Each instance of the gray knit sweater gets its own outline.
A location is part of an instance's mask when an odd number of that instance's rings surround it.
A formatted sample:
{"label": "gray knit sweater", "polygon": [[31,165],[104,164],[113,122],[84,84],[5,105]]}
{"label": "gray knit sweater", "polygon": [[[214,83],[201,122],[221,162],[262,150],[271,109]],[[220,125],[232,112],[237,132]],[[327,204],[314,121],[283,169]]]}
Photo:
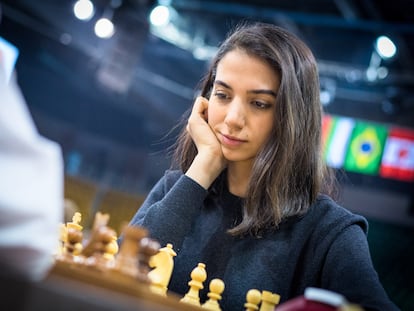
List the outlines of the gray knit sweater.
{"label": "gray knit sweater", "polygon": [[151,191],[143,204],[131,221],[131,225],[139,225],[147,228],[151,236],[159,241],[162,246],[172,243],[177,255],[174,259],[174,270],[168,289],[182,296],[188,291],[191,271],[200,261],[206,265],[207,278],[200,296],[201,303],[207,299],[209,281],[215,277],[224,280],[225,287],[220,304],[224,311],[244,310],[247,290],[254,288],[279,294],[282,302],[303,294],[306,287],[316,287],[328,289],[344,295],[350,302],[356,303],[368,310],[389,311],[398,309],[388,298],[372,265],[366,237],[368,225],[363,217],[353,214],[336,204],[328,196],[320,196],[305,215],[288,219],[280,224],[279,228],[263,234],[261,238],[248,237],[238,238],[230,236],[226,231],[240,221],[242,200],[223,189],[220,196],[215,195],[205,189],[179,171],[167,171]]}

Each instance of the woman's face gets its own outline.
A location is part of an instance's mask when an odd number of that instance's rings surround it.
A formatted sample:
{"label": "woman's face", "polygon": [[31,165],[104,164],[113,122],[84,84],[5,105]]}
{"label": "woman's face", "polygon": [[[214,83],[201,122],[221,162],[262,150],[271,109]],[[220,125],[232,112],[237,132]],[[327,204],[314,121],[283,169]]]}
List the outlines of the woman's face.
{"label": "woman's face", "polygon": [[256,57],[251,56],[241,50],[237,49],[227,53],[218,64],[212,92],[209,99],[208,116],[208,122],[220,143],[224,157],[230,162],[247,162],[252,163],[257,154],[269,137],[275,121],[275,113],[276,97],[279,86],[279,77],[267,63]]}

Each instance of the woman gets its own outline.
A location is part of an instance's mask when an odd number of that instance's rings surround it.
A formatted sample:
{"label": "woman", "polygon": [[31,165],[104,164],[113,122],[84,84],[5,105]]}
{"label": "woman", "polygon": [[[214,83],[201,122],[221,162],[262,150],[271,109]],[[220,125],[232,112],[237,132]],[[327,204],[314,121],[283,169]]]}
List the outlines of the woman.
{"label": "woman", "polygon": [[342,294],[350,301],[359,304],[368,310],[396,310],[384,291],[372,265],[366,238],[367,222],[363,217],[353,214],[333,202],[326,190],[329,185],[321,155],[321,111],[317,65],[311,52],[303,42],[283,29],[267,24],[242,25],[232,33],[221,46],[202,84],[200,97],[196,99],[187,123],[178,140],[172,169],[167,171],[154,187],[141,207],[131,221],[132,225],[144,226],[161,244],[172,243],[177,254],[169,290],[183,296],[188,290],[191,270],[200,262],[205,264],[208,277],[200,300],[205,301],[209,282],[213,277],[224,280],[225,287],[220,304],[223,310],[243,310],[247,290],[254,288],[279,294],[282,302],[303,294],[305,288],[310,286],[328,289]]}

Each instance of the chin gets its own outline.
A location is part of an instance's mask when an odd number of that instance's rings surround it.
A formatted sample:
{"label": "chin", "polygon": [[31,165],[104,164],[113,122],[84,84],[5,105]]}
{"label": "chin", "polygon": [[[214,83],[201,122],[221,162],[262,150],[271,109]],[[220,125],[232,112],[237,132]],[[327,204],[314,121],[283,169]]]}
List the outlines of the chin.
{"label": "chin", "polygon": [[244,161],[247,159],[244,156],[242,157],[238,155],[233,152],[223,152],[223,155],[225,159],[229,162],[237,162]]}

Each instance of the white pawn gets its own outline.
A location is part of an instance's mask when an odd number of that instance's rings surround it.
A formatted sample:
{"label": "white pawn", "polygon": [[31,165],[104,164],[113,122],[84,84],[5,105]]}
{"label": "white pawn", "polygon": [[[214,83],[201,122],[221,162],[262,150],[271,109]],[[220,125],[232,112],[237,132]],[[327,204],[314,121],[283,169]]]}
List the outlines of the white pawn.
{"label": "white pawn", "polygon": [[220,279],[213,279],[210,283],[209,287],[209,291],[208,295],[209,299],[202,305],[202,308],[214,311],[221,311],[220,304],[219,306],[218,300],[221,300],[222,296],[221,295],[224,290],[225,286],[223,281]]}
{"label": "white pawn", "polygon": [[255,289],[251,289],[247,292],[246,297],[246,302],[244,305],[246,311],[255,311],[259,309],[259,307],[258,306],[261,300],[261,293],[259,290]]}
{"label": "white pawn", "polygon": [[191,281],[187,282],[190,287],[190,288],[186,295],[179,301],[181,302],[188,303],[194,305],[201,306],[200,302],[199,293],[199,291],[204,288],[203,287],[202,283],[206,280],[207,276],[204,263],[198,263],[198,266],[192,270],[191,275]]}

